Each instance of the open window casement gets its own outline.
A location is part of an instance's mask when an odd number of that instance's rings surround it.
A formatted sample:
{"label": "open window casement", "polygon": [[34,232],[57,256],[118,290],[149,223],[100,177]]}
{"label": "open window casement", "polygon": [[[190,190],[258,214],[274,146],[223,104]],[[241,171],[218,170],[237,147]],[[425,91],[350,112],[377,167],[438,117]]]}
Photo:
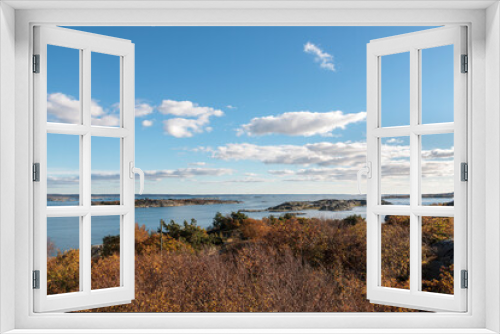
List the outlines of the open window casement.
{"label": "open window casement", "polygon": [[[371,41],[367,46],[367,166],[369,170],[367,198],[367,298],[373,303],[424,310],[463,312],[467,310],[467,291],[464,280],[467,274],[466,230],[467,218],[467,183],[463,180],[467,161],[467,118],[467,65],[466,28],[456,26],[438,28]],[[448,281],[452,287],[452,294],[439,293],[439,288],[429,290],[429,280],[424,282],[423,273],[424,260],[423,226],[437,217],[452,220],[453,238],[436,244],[435,253],[447,251],[447,255],[453,266],[449,266]],[[409,260],[404,268],[409,277],[409,286],[388,281],[386,277],[386,266],[398,265],[390,262],[399,260],[387,258],[383,243],[402,242],[384,236],[384,226],[387,216],[405,216],[409,236],[408,249]],[[440,193],[438,185],[449,177],[449,185],[454,191],[454,202],[446,206],[430,205],[426,200],[423,184],[428,182],[429,165],[439,166],[434,187]],[[448,55],[446,66],[450,68],[447,78],[449,84],[441,86],[439,81],[430,78],[433,70],[440,74],[441,68],[432,68],[432,59],[437,52]],[[445,160],[438,159],[445,150],[424,151],[426,144],[430,138],[447,137],[453,142]],[[434,95],[449,96],[450,100],[448,104],[450,120],[438,120],[437,114],[443,112],[444,105],[430,105],[428,97],[430,86]],[[409,203],[388,203],[382,199],[391,200],[389,194],[398,194],[400,199],[401,192],[409,196]],[[436,161],[426,161],[431,151],[437,155]],[[434,283],[441,279],[438,266]],[[407,190],[402,191],[400,185],[406,181]]]}
{"label": "open window casement", "polygon": [[[134,44],[126,40],[54,27],[37,26],[34,30],[33,78],[34,88],[34,173],[33,177],[34,195],[34,256],[33,287],[35,312],[60,312],[129,303],[134,297],[134,172],[140,172],[134,168]],[[54,220],[65,225],[74,222],[78,246],[74,253],[76,273],[72,285],[77,286],[70,291],[48,292],[48,233]],[[74,162],[79,170],[72,182],[77,184],[78,200],[68,206],[48,204],[47,194],[48,174],[47,170],[48,136],[58,136],[58,141],[76,142],[70,156],[57,158],[79,160]],[[95,289],[92,282],[92,228],[98,229],[102,216],[116,216],[119,233],[119,268],[115,274],[117,283],[114,287]],[[60,119],[48,118],[48,92],[48,58],[54,48],[75,54],[76,97],[66,97],[59,105]],[[117,61],[116,92],[119,100],[115,106],[115,122],[95,122],[93,118],[103,113],[96,107],[91,92],[91,76],[100,74],[92,70],[92,56],[99,55],[114,56]],[[94,170],[91,164],[92,151],[98,149],[119,157],[119,175],[115,175],[113,180],[120,192],[118,205],[92,206],[92,180]],[[118,145],[107,147],[98,144],[102,138],[115,140]],[[61,63],[59,69],[51,65],[50,71],[67,71]]]}

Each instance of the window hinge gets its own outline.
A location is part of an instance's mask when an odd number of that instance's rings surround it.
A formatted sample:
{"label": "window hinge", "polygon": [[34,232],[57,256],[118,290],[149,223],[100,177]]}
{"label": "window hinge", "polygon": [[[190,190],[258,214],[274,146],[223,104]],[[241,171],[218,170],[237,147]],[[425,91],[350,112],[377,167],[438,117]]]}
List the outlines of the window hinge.
{"label": "window hinge", "polygon": [[461,57],[461,73],[468,73],[468,55],[462,54]]}
{"label": "window hinge", "polygon": [[40,73],[40,55],[36,54],[34,54],[33,57],[33,73]]}
{"label": "window hinge", "polygon": [[467,289],[468,287],[468,271],[466,270],[462,270],[461,273],[461,288],[463,289]]}
{"label": "window hinge", "polygon": [[40,289],[40,271],[38,270],[34,270],[33,273],[33,283],[32,285],[33,289]]}
{"label": "window hinge", "polygon": [[468,181],[468,164],[466,163],[461,163],[461,181]]}
{"label": "window hinge", "polygon": [[33,176],[32,180],[35,182],[39,182],[40,180],[40,164],[38,163],[34,163],[33,166]]}

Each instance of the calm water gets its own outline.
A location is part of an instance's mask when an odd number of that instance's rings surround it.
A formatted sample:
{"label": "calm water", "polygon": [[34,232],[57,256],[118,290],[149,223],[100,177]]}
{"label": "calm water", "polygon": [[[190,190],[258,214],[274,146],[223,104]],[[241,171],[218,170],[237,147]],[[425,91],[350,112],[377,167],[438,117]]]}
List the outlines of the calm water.
{"label": "calm water", "polygon": [[[260,210],[289,201],[311,201],[325,199],[365,199],[365,195],[344,195],[340,194],[324,195],[302,195],[298,194],[290,195],[186,195],[165,194],[161,195],[137,195],[136,199],[148,198],[155,199],[170,199],[207,198],[225,200],[237,200],[242,202],[237,204],[195,205],[189,206],[154,208],[135,208],[135,221],[141,225],[145,225],[148,230],[155,231],[159,226],[159,220],[164,219],[167,223],[171,220],[181,223],[185,220],[189,221],[193,218],[197,220],[199,226],[206,228],[211,226],[213,218],[218,211],[225,215],[237,210]],[[48,236],[57,249],[64,250],[78,248],[79,240],[79,218],[48,218]],[[92,217],[91,240],[92,244],[102,244],[102,240],[106,235],[119,235],[119,216],[102,216],[100,217]],[[366,207],[357,207],[350,211],[334,212],[311,210],[305,210],[301,217],[336,218],[342,218],[355,214],[366,217]],[[278,216],[285,213],[252,212],[246,213],[249,217],[258,219],[271,215]],[[423,204],[439,203],[451,201],[453,198],[423,198]],[[52,202],[48,201],[48,206],[78,205],[78,201]],[[395,205],[409,205],[409,199],[401,199],[387,199]],[[103,195],[98,200],[117,200],[116,195]]]}

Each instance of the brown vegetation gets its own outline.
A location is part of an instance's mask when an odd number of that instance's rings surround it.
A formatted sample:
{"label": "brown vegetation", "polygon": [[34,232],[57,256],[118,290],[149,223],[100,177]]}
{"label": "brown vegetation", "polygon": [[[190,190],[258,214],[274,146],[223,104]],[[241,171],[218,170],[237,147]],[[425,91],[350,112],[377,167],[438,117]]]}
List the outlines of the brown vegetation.
{"label": "brown vegetation", "polygon": [[[136,298],[129,304],[90,310],[87,312],[399,312],[412,310],[371,304],[366,298],[366,221],[358,215],[341,220],[327,220],[300,218],[285,215],[280,218],[271,217],[260,220],[250,219],[240,212],[227,216],[217,215],[214,219],[214,227],[208,230],[198,227],[195,221],[181,225],[174,222],[164,223],[160,231],[150,233],[143,227],[136,226]],[[452,261],[440,257],[440,243],[453,241],[453,220],[448,218],[423,218],[423,268],[440,265],[439,270],[424,270],[423,285],[426,291],[453,293]],[[383,226],[383,285],[404,288],[409,287],[409,222],[407,217],[388,216]],[[70,251],[49,259],[49,275],[58,279],[49,281],[50,294],[68,292],[78,286],[78,276],[73,273],[78,267],[77,251]],[[115,253],[110,251],[93,259],[93,267],[103,274],[92,276],[92,287],[117,286],[119,268]],[[104,249],[116,249],[111,244]],[[72,285],[61,283],[70,280]]]}

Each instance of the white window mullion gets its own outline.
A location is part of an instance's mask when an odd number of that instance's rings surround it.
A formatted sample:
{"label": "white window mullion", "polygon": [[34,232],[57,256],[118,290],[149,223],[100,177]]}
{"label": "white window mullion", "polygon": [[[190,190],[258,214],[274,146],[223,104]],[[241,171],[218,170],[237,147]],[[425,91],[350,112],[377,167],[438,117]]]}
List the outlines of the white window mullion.
{"label": "white window mullion", "polygon": [[381,256],[380,247],[380,219],[374,208],[380,204],[379,198],[380,192],[379,188],[380,180],[379,166],[380,156],[379,150],[380,140],[374,133],[380,123],[380,116],[378,110],[380,107],[380,77],[379,73],[380,63],[380,58],[372,53],[369,45],[367,51],[367,146],[375,148],[371,150],[367,150],[367,161],[371,162],[372,168],[372,178],[367,181],[367,235],[370,236],[367,240],[367,297],[372,299],[372,292],[376,290],[380,283],[380,260]]}
{"label": "white window mullion", "polygon": [[[80,284],[83,285],[83,292],[90,294],[91,290],[91,215],[89,210],[82,218],[83,230],[82,242],[80,256],[81,266],[81,276],[83,279]],[[81,200],[86,208],[90,209],[91,203],[91,134],[88,130],[82,137],[82,148],[80,151],[82,165],[81,170],[82,178],[81,182],[82,186],[82,195]],[[88,47],[83,50],[83,72],[81,77],[82,87],[82,93],[81,97],[82,103],[82,125],[89,130],[91,123],[91,52]]]}
{"label": "white window mullion", "polygon": [[[84,228],[85,224],[84,215],[79,217],[79,291],[84,291],[84,287],[83,285],[85,274],[85,263],[83,255],[84,245],[86,241],[84,238],[85,230]],[[86,58],[83,50],[79,50],[79,85],[80,107],[80,122],[83,123],[76,126],[80,129],[78,130],[83,130],[85,103],[83,98],[84,94],[84,72],[85,74],[84,68],[86,67],[84,63]],[[84,146],[84,132],[78,133],[79,137],[79,206],[85,207],[83,200],[85,198],[84,185],[85,176],[84,175],[84,161],[83,156]],[[61,126],[59,130],[64,130],[66,126]]]}
{"label": "white window mullion", "polygon": [[411,209],[410,218],[410,289],[411,293],[415,293],[419,291],[420,283],[420,273],[421,271],[419,267],[420,261],[418,260],[421,256],[420,250],[419,227],[419,218],[413,211],[419,204],[420,185],[419,176],[420,165],[419,152],[419,136],[414,133],[414,129],[419,123],[419,104],[420,96],[419,91],[420,81],[419,50],[412,48],[410,51],[410,127],[411,130],[410,135],[410,205]]}
{"label": "white window mullion", "polygon": [[122,264],[121,269],[121,285],[126,289],[130,299],[133,299],[135,294],[135,270],[134,266],[135,252],[135,177],[131,171],[131,163],[135,168],[135,98],[135,85],[134,87],[135,77],[134,65],[135,61],[134,46],[132,43],[131,48],[133,51],[121,57],[121,86],[122,84],[121,106],[120,110],[123,130],[127,131],[127,135],[121,139],[122,165],[122,193],[123,195],[121,204],[130,209],[126,214],[121,216],[121,226],[123,247],[121,247],[120,260]]}

